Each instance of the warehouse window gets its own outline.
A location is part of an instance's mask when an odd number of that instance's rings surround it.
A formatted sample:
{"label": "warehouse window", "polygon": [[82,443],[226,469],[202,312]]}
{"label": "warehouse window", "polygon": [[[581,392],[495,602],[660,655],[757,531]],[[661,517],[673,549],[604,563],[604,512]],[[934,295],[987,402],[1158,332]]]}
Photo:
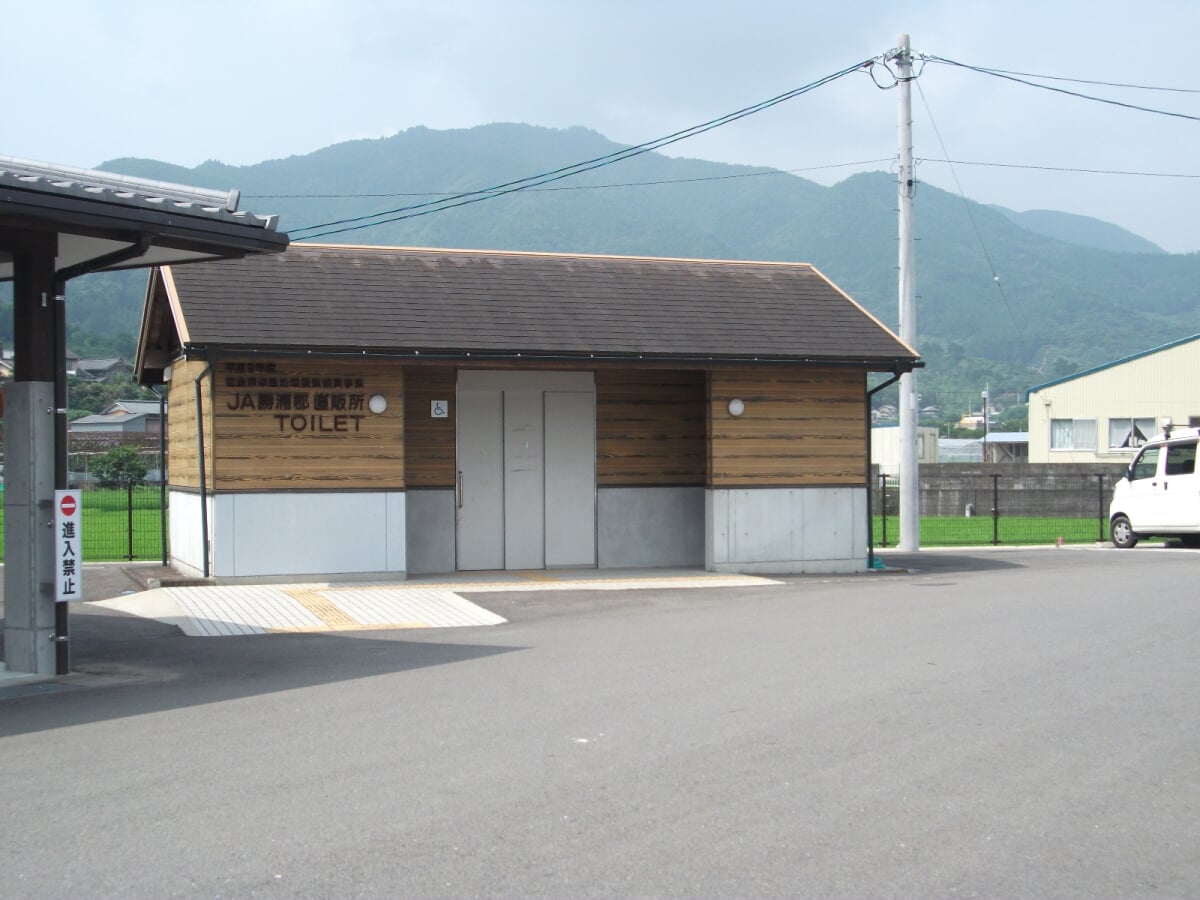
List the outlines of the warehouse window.
{"label": "warehouse window", "polygon": [[1109,418],[1108,423],[1108,447],[1115,450],[1124,449],[1132,449],[1142,446],[1148,439],[1156,434],[1156,420],[1152,417],[1147,418]]}
{"label": "warehouse window", "polygon": [[1050,450],[1097,450],[1097,424],[1095,419],[1051,419]]}

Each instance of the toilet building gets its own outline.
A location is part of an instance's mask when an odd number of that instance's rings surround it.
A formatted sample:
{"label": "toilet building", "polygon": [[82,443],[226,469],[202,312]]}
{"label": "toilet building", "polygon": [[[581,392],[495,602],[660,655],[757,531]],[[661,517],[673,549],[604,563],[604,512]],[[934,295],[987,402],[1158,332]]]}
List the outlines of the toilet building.
{"label": "toilet building", "polygon": [[156,269],[149,282],[136,369],[143,384],[168,383],[170,554],[176,567],[220,578],[313,577],[568,567],[698,567],[727,572],[851,572],[865,569],[867,556],[868,372],[907,372],[920,363],[917,354],[810,265],[476,251],[293,244],[283,255]]}

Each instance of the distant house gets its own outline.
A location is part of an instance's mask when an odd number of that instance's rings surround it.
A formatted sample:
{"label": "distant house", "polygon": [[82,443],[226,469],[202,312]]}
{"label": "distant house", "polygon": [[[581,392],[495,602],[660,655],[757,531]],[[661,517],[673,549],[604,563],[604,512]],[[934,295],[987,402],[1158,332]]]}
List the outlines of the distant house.
{"label": "distant house", "polygon": [[989,432],[982,440],[983,453],[986,462],[995,463],[1025,463],[1029,461],[1029,432]]}
{"label": "distant house", "polygon": [[74,433],[103,432],[113,432],[125,434],[158,435],[162,430],[162,421],[160,415],[160,407],[158,401],[121,400],[111,404],[100,413],[82,417],[69,423],[69,432]]}
{"label": "distant house", "polygon": [[983,459],[983,444],[981,439],[975,438],[939,438],[938,443],[938,461],[942,463],[980,463]]}
{"label": "distant house", "polygon": [[1200,380],[1195,376],[1200,369],[1200,333],[1128,357],[1030,388],[1026,396],[1029,408],[1029,461],[1033,463],[1056,462],[1128,462],[1144,441],[1161,432],[1168,417],[1175,425],[1200,425]]}
{"label": "distant house", "polygon": [[[871,428],[871,464],[877,466],[880,473],[887,475],[898,475],[900,463],[900,429],[898,425],[878,425]],[[917,430],[918,452],[918,464],[935,463],[939,462],[938,429],[934,427],[919,426]]]}
{"label": "distant house", "polygon": [[81,380],[100,382],[110,382],[123,378],[128,378],[132,376],[133,368],[131,364],[119,358],[106,358],[102,359],[80,359],[75,362],[74,375]]}

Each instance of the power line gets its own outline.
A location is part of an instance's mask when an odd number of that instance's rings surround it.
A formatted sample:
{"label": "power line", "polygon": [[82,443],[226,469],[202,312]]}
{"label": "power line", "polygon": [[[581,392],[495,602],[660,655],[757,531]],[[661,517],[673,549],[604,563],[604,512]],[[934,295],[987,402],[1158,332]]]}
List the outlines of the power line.
{"label": "power line", "polygon": [[706,132],[762,111],[828,84],[853,72],[869,68],[878,58],[871,58],[842,69],[808,84],[728,114],[650,141],[567,166],[482,189],[460,193],[449,197],[359,216],[304,227],[295,230],[317,232],[298,239],[304,240],[371,227],[483,201],[567,178],[649,152]]}
{"label": "power line", "polygon": [[[758,171],[688,178],[581,185],[563,185],[552,187],[532,187],[525,190],[529,193],[597,190],[604,189],[708,182],[782,175],[893,162],[895,158],[889,157],[787,169],[766,169]],[[403,197],[458,197],[463,195],[453,192],[421,191],[416,192],[322,194],[244,194],[244,199],[361,199]]]}
{"label": "power line", "polygon": [[923,57],[928,61],[961,68],[1036,88],[1078,98],[1129,109],[1165,116],[1200,122],[1200,116],[1154,108],[1070,90],[1052,85],[1038,83],[1001,70],[989,69],[963,63],[933,55]]}
{"label": "power line", "polygon": [[[1043,80],[1148,91],[1193,94],[1200,94],[1200,89],[1144,85],[1131,83],[1111,82],[1032,73],[980,66],[977,70],[991,74],[1018,76]],[[934,57],[928,57],[932,61],[942,61]]]}
{"label": "power line", "polygon": [[[993,277],[993,281],[1001,296],[1020,343],[1023,354],[1028,354],[1022,329],[1013,312],[1008,298],[972,211],[971,206],[964,193],[955,168],[951,164],[951,172],[971,224]],[[914,79],[935,135],[944,155],[948,158],[949,154],[920,84],[919,80]]]}
{"label": "power line", "polygon": [[1200,174],[1154,172],[1135,170],[1098,169],[1088,168],[1009,163],[928,158],[922,158],[919,162],[945,163],[953,165],[961,165],[1021,169],[1027,170],[1091,174],[1190,179],[1200,179]]}
{"label": "power line", "polygon": [[[674,179],[659,179],[647,181],[615,182],[585,185],[562,185],[551,187],[532,187],[525,190],[530,193],[582,191],[679,184],[712,182],[769,176],[792,175],[801,173],[895,162],[895,157],[887,157],[783,169],[768,169],[724,175]],[[928,163],[1084,174],[1183,179],[1200,179],[1200,173],[1157,172],[1141,170],[1095,168],[926,157],[917,157],[915,161],[922,164]],[[459,197],[460,193],[435,191],[307,194],[244,194],[245,199],[371,199],[405,197]]]}

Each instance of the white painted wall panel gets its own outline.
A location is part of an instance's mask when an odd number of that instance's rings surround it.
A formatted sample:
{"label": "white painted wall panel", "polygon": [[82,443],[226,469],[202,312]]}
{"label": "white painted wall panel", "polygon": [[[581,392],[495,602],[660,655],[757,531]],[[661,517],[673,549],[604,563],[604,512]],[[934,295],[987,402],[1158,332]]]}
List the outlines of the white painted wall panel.
{"label": "white painted wall panel", "polygon": [[[200,497],[198,493],[169,489],[168,494],[168,533],[170,555],[173,565],[188,573],[203,574],[203,556],[202,523]],[[211,513],[212,505],[210,496],[209,507]]]}
{"label": "white painted wall panel", "polygon": [[294,493],[220,494],[213,498],[211,522],[214,554],[212,575],[218,577],[334,575],[356,573],[403,573],[406,560],[406,500],[404,492]]}
{"label": "white painted wall panel", "polygon": [[383,571],[394,572],[407,572],[407,507],[408,495],[404,492],[390,492],[385,495],[385,566]]}

